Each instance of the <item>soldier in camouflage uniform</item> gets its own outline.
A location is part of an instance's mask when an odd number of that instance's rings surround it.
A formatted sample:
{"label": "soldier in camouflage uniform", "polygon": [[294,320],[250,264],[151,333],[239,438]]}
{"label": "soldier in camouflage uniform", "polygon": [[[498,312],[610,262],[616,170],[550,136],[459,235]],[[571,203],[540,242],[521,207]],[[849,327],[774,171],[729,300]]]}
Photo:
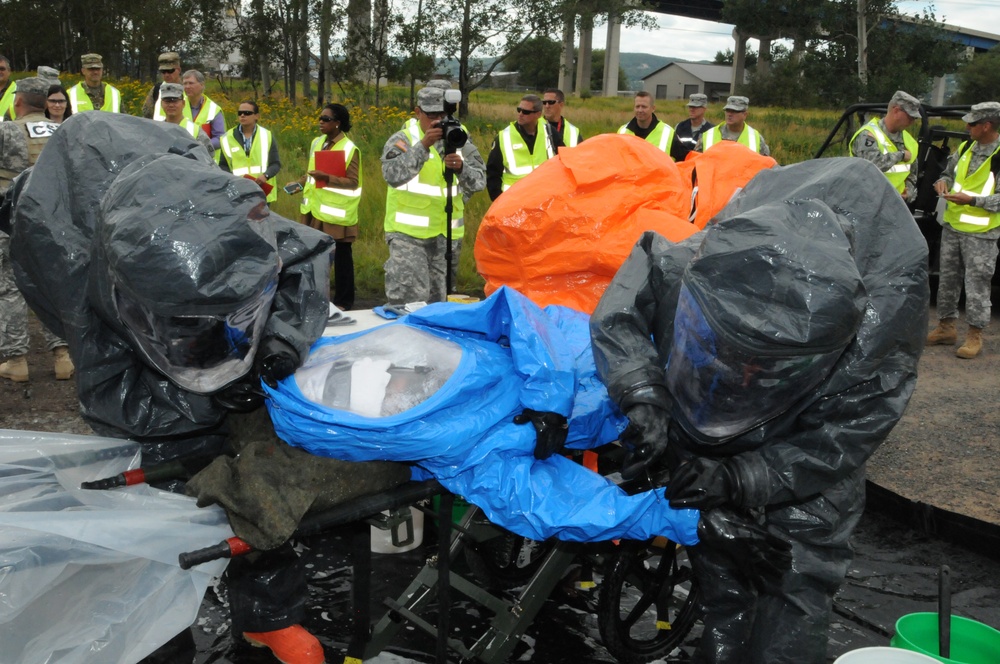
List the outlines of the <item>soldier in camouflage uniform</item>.
{"label": "soldier in camouflage uniform", "polygon": [[121,94],[118,89],[102,81],[103,75],[103,62],[101,54],[89,53],[81,56],[81,73],[83,77],[82,81],[69,89],[68,95],[72,112],[76,113],[92,110],[98,110],[117,113],[121,111]]}
{"label": "soldier in camouflage uniform", "polygon": [[429,86],[419,90],[415,116],[386,141],[381,158],[383,175],[388,185],[384,228],[390,256],[385,265],[385,288],[388,301],[393,304],[422,301],[437,302],[446,300],[446,193],[445,167],[455,174],[452,190],[452,285],[459,260],[464,229],[463,218],[464,202],[473,194],[484,189],[486,184],[485,164],[477,148],[469,140],[456,152],[447,155],[439,122],[446,114],[443,88]]}
{"label": "soldier in camouflage uniform", "polygon": [[725,116],[725,122],[701,133],[695,151],[704,152],[722,141],[732,141],[743,145],[753,151],[764,156],[770,156],[770,150],[762,134],[746,122],[748,113],[749,99],[743,96],[729,96],[723,109]]}
{"label": "soldier in camouflage uniform", "polygon": [[851,145],[851,155],[870,161],[884,174],[907,202],[915,200],[917,194],[915,165],[918,145],[916,141],[905,129],[921,117],[919,100],[903,91],[896,91],[889,103],[887,112],[884,118],[874,118],[854,134]]}
{"label": "soldier in camouflage uniform", "polygon": [[[53,80],[46,78],[34,77],[19,80],[14,102],[15,120],[0,124],[0,197],[6,194],[14,178],[34,163],[46,142],[59,126],[46,119],[44,112],[48,90]],[[0,356],[11,358],[0,365],[0,376],[18,383],[30,380],[26,356],[29,349],[27,306],[15,284],[10,258],[10,239],[7,232],[0,230]],[[47,348],[54,353],[56,379],[61,380],[71,379],[74,369],[65,342],[43,328]]]}
{"label": "soldier in camouflage uniform", "polygon": [[927,344],[954,344],[957,340],[956,320],[958,315],[958,300],[964,283],[966,298],[966,316],[969,327],[965,342],[956,352],[957,357],[968,359],[976,357],[982,348],[982,330],[990,322],[991,306],[991,284],[998,254],[997,240],[1000,236],[1000,195],[997,191],[996,181],[1000,174],[1000,102],[977,103],[962,119],[967,125],[971,140],[962,143],[950,157],[944,174],[934,185],[935,189],[947,202],[942,224],[940,256],[940,278],[937,298],[938,326],[927,336]]}

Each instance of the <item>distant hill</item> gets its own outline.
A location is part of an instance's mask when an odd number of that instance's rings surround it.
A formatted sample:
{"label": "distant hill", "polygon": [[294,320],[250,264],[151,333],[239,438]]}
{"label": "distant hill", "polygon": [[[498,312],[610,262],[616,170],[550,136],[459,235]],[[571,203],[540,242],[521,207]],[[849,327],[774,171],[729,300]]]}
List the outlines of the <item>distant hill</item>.
{"label": "distant hill", "polygon": [[[671,63],[682,59],[643,53],[620,53],[620,66],[624,71],[631,84],[631,89],[638,90],[642,88],[641,79],[646,76]],[[458,61],[453,59],[439,61],[437,71],[450,73],[453,78],[458,76]],[[492,62],[493,58],[483,59],[484,64],[487,65]],[[708,63],[709,61],[702,60],[698,62]]]}

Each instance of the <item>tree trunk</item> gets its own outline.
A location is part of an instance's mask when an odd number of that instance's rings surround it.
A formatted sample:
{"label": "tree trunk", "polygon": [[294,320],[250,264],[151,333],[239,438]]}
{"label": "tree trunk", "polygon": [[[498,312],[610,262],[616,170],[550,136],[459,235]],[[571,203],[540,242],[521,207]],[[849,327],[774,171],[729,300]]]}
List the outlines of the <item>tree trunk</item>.
{"label": "tree trunk", "polygon": [[309,26],[309,5],[308,0],[299,0],[299,48],[301,63],[301,68],[302,94],[304,100],[307,101],[311,99],[311,60],[308,42]]}
{"label": "tree trunk", "polygon": [[329,57],[329,38],[331,29],[332,11],[332,5],[331,0],[322,0],[320,8],[320,54],[318,76],[317,99],[317,105],[322,106],[327,101],[327,76]]}

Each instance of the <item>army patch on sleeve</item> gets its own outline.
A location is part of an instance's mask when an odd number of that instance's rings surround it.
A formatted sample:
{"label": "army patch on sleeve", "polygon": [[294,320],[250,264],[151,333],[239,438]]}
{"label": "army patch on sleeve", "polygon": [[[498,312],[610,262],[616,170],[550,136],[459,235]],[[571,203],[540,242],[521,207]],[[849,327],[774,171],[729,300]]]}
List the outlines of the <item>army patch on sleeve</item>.
{"label": "army patch on sleeve", "polygon": [[405,140],[399,139],[394,145],[398,148],[403,152],[406,152],[408,149],[408,145]]}

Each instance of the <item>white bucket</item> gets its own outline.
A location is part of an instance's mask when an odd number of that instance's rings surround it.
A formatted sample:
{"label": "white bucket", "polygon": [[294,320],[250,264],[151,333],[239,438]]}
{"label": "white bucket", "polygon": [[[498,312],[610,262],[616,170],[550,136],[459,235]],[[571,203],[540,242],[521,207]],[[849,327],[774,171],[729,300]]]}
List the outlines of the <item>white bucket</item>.
{"label": "white bucket", "polygon": [[932,657],[912,651],[889,647],[867,647],[848,652],[835,659],[834,664],[940,664],[940,662]]}
{"label": "white bucket", "polygon": [[[423,512],[411,506],[410,509],[411,522],[404,522],[397,525],[394,529],[386,530],[371,526],[371,551],[375,553],[387,554],[408,552],[422,545],[424,517]],[[404,545],[393,545],[393,532],[397,542],[405,542],[408,538],[408,523],[412,523],[412,541]],[[384,515],[388,516],[390,512],[386,511]]]}

